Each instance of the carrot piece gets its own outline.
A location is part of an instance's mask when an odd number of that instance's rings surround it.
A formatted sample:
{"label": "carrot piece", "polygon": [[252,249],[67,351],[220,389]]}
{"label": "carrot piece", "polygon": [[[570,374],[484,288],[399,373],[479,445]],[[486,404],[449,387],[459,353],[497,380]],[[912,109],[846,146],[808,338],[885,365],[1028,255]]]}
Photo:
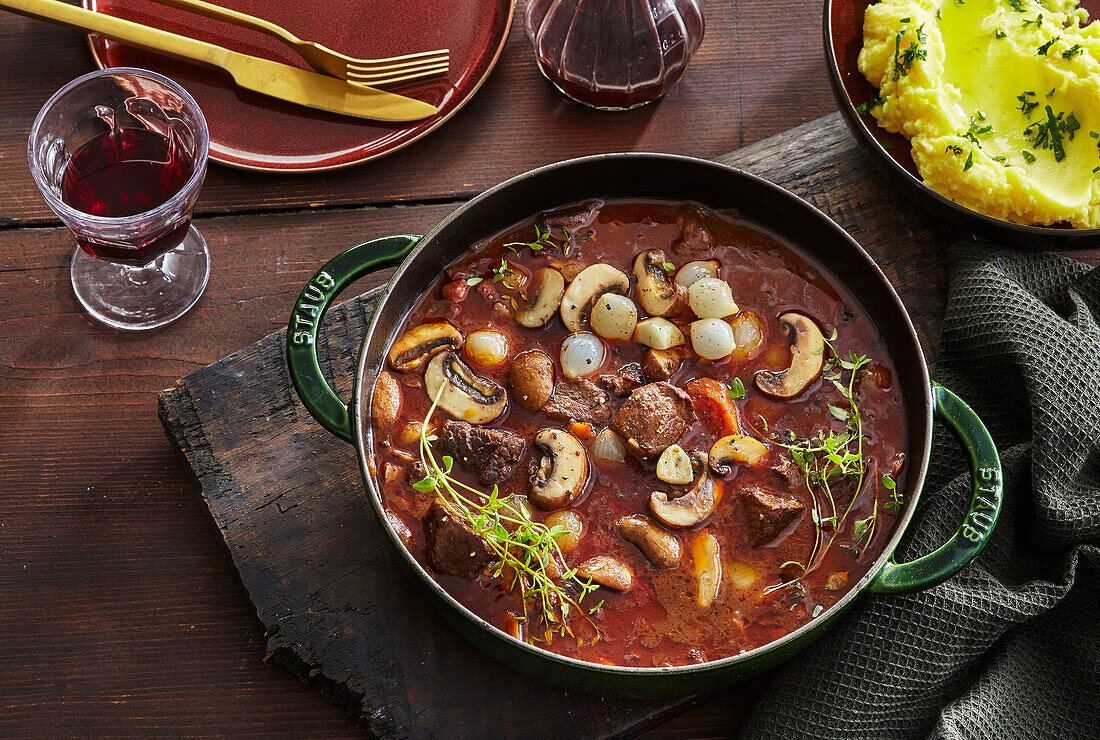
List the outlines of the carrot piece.
{"label": "carrot piece", "polygon": [[709,378],[696,378],[685,384],[684,390],[690,397],[693,411],[697,419],[713,433],[723,436],[742,433],[736,407],[729,395],[728,389],[722,382]]}
{"label": "carrot piece", "polygon": [[587,423],[572,423],[570,426],[570,431],[574,436],[583,441],[587,441],[593,439],[593,430],[591,425]]}

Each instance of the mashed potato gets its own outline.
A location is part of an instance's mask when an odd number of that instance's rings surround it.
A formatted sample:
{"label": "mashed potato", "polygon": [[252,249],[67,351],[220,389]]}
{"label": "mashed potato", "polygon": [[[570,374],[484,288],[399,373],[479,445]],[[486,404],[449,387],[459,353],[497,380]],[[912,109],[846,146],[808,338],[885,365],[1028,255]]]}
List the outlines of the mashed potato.
{"label": "mashed potato", "polygon": [[859,69],[882,95],[869,109],[883,128],[910,138],[913,158],[927,186],[967,207],[1000,219],[1025,224],[1068,223],[1077,228],[1100,228],[1100,24],[1087,25],[1085,13],[1071,0],[883,0],[867,9]]}

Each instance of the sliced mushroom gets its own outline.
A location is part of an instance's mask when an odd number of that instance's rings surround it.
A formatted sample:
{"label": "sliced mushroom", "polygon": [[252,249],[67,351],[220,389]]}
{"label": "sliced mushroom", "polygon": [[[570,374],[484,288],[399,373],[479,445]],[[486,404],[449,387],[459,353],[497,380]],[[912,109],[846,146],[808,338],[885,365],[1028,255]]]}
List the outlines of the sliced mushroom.
{"label": "sliced mushroom", "polygon": [[667,526],[675,528],[684,528],[697,525],[712,514],[716,507],[716,502],[714,481],[707,471],[703,471],[686,494],[670,500],[665,492],[653,492],[650,497],[650,510],[656,519]]}
{"label": "sliced mushroom", "polygon": [[633,572],[627,564],[613,557],[605,555],[597,555],[585,561],[576,567],[576,575],[583,579],[590,579],[595,583],[608,588],[622,592],[629,591],[633,585]]}
{"label": "sliced mushroom", "polygon": [[825,343],[820,329],[812,319],[799,313],[789,312],[779,316],[779,322],[788,333],[792,343],[790,368],[780,371],[759,370],[754,377],[758,388],[767,395],[783,399],[796,397],[820,376],[823,367]]}
{"label": "sliced mushroom", "polygon": [[648,250],[638,254],[633,263],[633,272],[637,281],[639,302],[650,316],[661,317],[677,314],[683,307],[686,294],[685,288],[673,280],[672,272],[675,268],[662,250]]}
{"label": "sliced mushroom", "polygon": [[429,362],[424,375],[426,392],[432,400],[438,399],[438,405],[457,419],[474,424],[483,424],[493,421],[503,413],[507,405],[507,395],[503,387],[491,380],[479,376],[461,361],[454,352],[446,351],[437,355]]}
{"label": "sliced mushroom", "polygon": [[396,423],[402,403],[402,393],[399,383],[388,371],[381,371],[375,384],[371,401],[371,418],[374,429],[378,432],[388,431]]}
{"label": "sliced mushroom", "polygon": [[529,484],[530,498],[541,510],[559,509],[573,502],[583,491],[589,476],[587,455],[581,442],[563,429],[547,428],[539,431],[534,437],[533,446],[534,456]]}
{"label": "sliced mushroom", "polygon": [[675,348],[660,350],[651,348],[646,351],[643,360],[643,373],[649,382],[668,380],[678,371],[685,358],[684,349]]}
{"label": "sliced mushroom", "polygon": [[637,547],[655,567],[663,569],[675,568],[680,564],[682,549],[680,541],[676,536],[664,530],[646,515],[630,515],[617,520],[616,526],[620,534],[624,539]]}
{"label": "sliced mushroom", "polygon": [[695,571],[697,587],[696,600],[700,606],[709,607],[717,597],[722,579],[722,567],[719,542],[710,532],[704,531],[697,534],[691,543],[692,563]]}
{"label": "sliced mushroom", "polygon": [[716,441],[711,448],[708,459],[709,468],[718,476],[727,476],[733,472],[734,466],[744,464],[757,465],[768,455],[768,448],[756,438],[735,434],[723,437]]}
{"label": "sliced mushroom", "polygon": [[440,352],[457,350],[462,345],[462,335],[456,328],[445,322],[434,322],[420,325],[407,331],[391,346],[388,356],[388,361],[393,368],[401,372],[408,372],[418,370],[434,355]]}
{"label": "sliced mushroom", "polygon": [[628,277],[616,268],[603,263],[598,263],[585,268],[572,280],[562,296],[560,313],[565,326],[572,332],[577,332],[582,330],[594,305],[601,296],[607,293],[628,294],[630,285]]}
{"label": "sliced mushroom", "polygon": [[524,327],[535,329],[545,325],[559,308],[565,289],[565,279],[559,271],[553,268],[547,267],[539,270],[532,276],[527,292],[527,298],[523,300],[517,299],[516,321]]}
{"label": "sliced mushroom", "polygon": [[536,348],[522,353],[515,357],[510,366],[507,375],[507,381],[512,390],[514,399],[524,408],[531,411],[539,411],[551,397],[554,386],[554,361],[544,352]]}

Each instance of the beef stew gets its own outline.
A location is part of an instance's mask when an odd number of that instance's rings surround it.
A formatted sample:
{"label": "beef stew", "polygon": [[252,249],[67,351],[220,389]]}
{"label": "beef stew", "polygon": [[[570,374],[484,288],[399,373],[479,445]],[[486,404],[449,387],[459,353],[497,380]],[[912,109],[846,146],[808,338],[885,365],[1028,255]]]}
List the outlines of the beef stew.
{"label": "beef stew", "polygon": [[413,308],[392,345],[374,391],[372,464],[389,518],[403,523],[407,548],[457,600],[507,633],[563,655],[597,663],[642,667],[707,662],[765,645],[817,618],[865,574],[888,540],[902,499],[900,485],[907,449],[906,414],[892,365],[873,322],[839,282],[782,239],[730,213],[715,213],[695,204],[654,201],[590,201],[529,219],[475,246],[446,270]]}

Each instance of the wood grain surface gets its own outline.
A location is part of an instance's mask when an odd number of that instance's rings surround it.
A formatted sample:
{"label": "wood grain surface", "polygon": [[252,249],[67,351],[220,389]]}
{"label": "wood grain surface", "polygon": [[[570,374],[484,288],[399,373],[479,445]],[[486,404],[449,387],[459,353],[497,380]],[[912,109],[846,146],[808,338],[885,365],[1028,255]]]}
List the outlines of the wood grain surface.
{"label": "wood grain surface", "polygon": [[[0,13],[0,641],[0,735],[14,737],[187,735],[361,737],[319,692],[276,665],[265,663],[265,635],[201,498],[156,418],[156,393],[177,379],[263,338],[284,325],[297,292],[317,267],[345,247],[377,234],[424,231],[468,196],[508,176],[556,159],[601,151],[654,150],[713,157],[835,110],[821,59],[821,4],[816,0],[741,0],[707,3],[707,36],[685,79],[660,104],[624,114],[599,114],[566,101],[538,76],[529,44],[516,26],[496,71],[474,100],[436,133],[391,157],[346,171],[290,177],[247,173],[211,166],[196,220],[213,251],[213,273],[206,294],[191,314],[162,331],[140,336],[119,335],[83,315],[67,281],[73,242],[33,189],[26,163],[26,136],[38,107],[61,85],[94,67],[85,41],[78,33]],[[858,223],[853,232],[897,280],[911,280],[906,300],[928,340],[942,313],[943,290],[941,257],[912,240],[900,249],[892,235],[873,241]],[[756,684],[732,690],[651,731],[655,738],[732,736],[760,688]],[[360,282],[361,290],[382,284],[384,274]]]}
{"label": "wood grain surface", "polygon": [[[561,737],[572,732],[588,738],[632,735],[696,700],[654,701],[607,700],[552,688],[503,667],[463,642],[439,617],[400,566],[367,503],[353,451],[315,423],[295,396],[284,362],[284,332],[280,331],[221,361],[185,377],[159,396],[160,415],[171,439],[184,455],[265,629],[268,655],[341,705],[353,721],[380,737],[423,736],[479,737],[490,713],[501,736]],[[889,196],[879,176],[871,171],[837,113],[727,155],[722,159],[780,184],[809,199],[871,242],[888,243],[902,255],[940,245],[951,236],[933,234],[929,220]],[[322,365],[343,397],[349,396],[359,344],[378,291],[333,309],[319,347]],[[939,330],[933,308],[938,297],[924,287],[944,284],[941,263],[925,259],[917,272],[892,277],[913,310],[924,338]],[[908,234],[898,234],[902,223],[910,225]]]}

